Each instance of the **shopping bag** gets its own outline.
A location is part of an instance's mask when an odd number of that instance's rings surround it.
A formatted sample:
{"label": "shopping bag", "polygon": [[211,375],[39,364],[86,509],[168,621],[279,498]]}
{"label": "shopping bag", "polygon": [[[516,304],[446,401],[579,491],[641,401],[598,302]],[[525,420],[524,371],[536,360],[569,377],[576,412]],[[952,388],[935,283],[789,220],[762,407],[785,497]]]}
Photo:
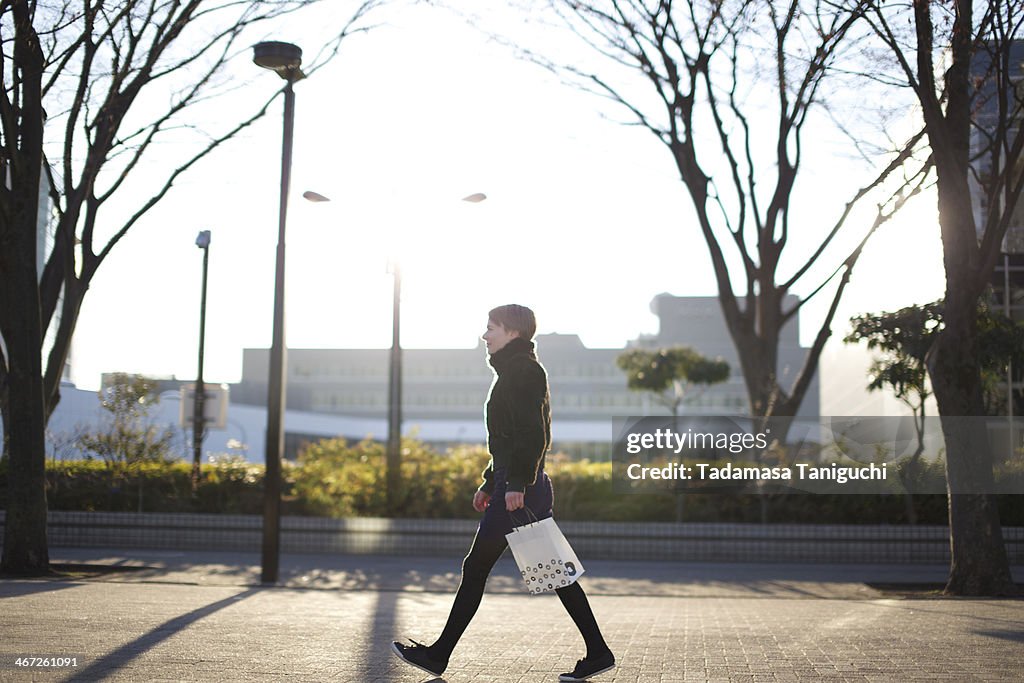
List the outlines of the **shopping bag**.
{"label": "shopping bag", "polygon": [[542,520],[516,527],[506,537],[520,571],[529,591],[533,594],[538,594],[573,584],[585,571],[573,550],[553,519],[549,517]]}

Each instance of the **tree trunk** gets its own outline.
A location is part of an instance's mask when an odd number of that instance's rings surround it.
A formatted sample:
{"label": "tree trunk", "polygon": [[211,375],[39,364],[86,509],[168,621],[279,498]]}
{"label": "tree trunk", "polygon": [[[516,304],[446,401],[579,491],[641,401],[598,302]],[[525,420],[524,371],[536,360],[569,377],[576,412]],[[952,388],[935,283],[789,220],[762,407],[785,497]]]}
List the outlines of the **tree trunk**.
{"label": "tree trunk", "polygon": [[939,214],[947,282],[943,317],[944,325],[927,357],[927,366],[939,411],[946,447],[947,489],[949,508],[951,563],[946,593],[959,595],[1003,595],[1014,590],[993,491],[993,473],[987,431],[982,418],[985,414],[978,353],[977,302],[981,293],[979,273],[979,251],[966,176],[966,153],[961,150],[936,164],[939,199]]}
{"label": "tree trunk", "polygon": [[[955,0],[949,52],[951,59],[941,88],[934,80],[934,30],[930,0],[921,0],[913,5],[917,46],[918,93],[935,164],[940,228],[946,279],[944,325],[926,359],[946,443],[947,489],[949,508],[951,563],[946,593],[962,595],[996,595],[1011,592],[1013,587],[992,486],[993,476],[986,429],[981,418],[984,413],[978,357],[977,303],[991,270],[982,255],[972,209],[969,183],[972,106],[971,64],[974,46],[973,4],[968,0]],[[945,112],[938,93],[945,91]]]}
{"label": "tree trunk", "polygon": [[733,325],[729,323],[728,328],[734,344],[737,350],[750,403],[751,415],[759,417],[770,417],[778,406],[780,388],[777,381],[778,331],[773,329],[760,336],[742,329],[733,329]]}
{"label": "tree trunk", "polygon": [[7,292],[34,292],[36,297],[0,296],[0,329],[7,344],[9,403],[4,427],[8,456],[8,495],[1,571],[9,574],[28,575],[48,572],[49,565],[46,532],[47,509],[45,491],[45,435],[41,358],[41,331],[35,258],[36,246],[35,222],[38,185],[37,179],[34,193],[28,182],[14,188],[15,206],[14,219],[0,232],[0,290]]}
{"label": "tree trunk", "polygon": [[[778,317],[766,316],[762,312],[759,323],[762,327],[769,322],[774,323],[761,336],[734,331],[730,325],[730,332],[738,352],[751,405],[752,427],[755,432],[764,432],[771,428],[769,443],[777,443],[780,448],[785,446],[792,422],[791,418],[795,415],[803,396],[789,398],[777,382],[779,322]],[[757,495],[759,521],[763,524],[769,523],[771,506],[775,494],[761,490]],[[762,453],[756,460],[761,464],[765,464]]]}
{"label": "tree trunk", "polygon": [[[40,351],[40,325],[37,306],[21,298],[0,297],[0,318],[8,325],[20,327],[19,334],[3,334],[11,342],[8,348],[10,392],[14,398],[9,407],[10,428],[5,422],[5,431],[8,435],[8,494],[1,571],[6,574],[33,575],[47,573],[49,564],[47,538],[47,509],[45,487],[45,461],[44,414]],[[4,291],[38,291],[35,286],[35,259],[28,259],[16,264],[24,250],[5,240],[0,259]],[[12,285],[26,278],[31,278],[31,287]],[[34,248],[34,232],[28,236]]]}
{"label": "tree trunk", "polygon": [[43,57],[35,30],[29,5],[25,0],[16,0],[9,5],[15,22],[14,63],[20,74],[20,111],[16,130],[7,129],[6,148],[16,150],[10,160],[10,191],[5,191],[0,229],[0,303],[0,331],[7,349],[7,405],[8,493],[1,571],[8,574],[36,575],[48,572],[47,511],[45,488],[45,426],[41,353],[42,337],[37,265],[37,221],[42,164],[43,114],[41,96]]}
{"label": "tree trunk", "polygon": [[[10,455],[7,447],[8,431],[7,430],[10,424],[9,405],[9,391],[7,373],[7,360],[2,348],[0,348],[0,422],[3,426],[2,436],[3,440],[0,444],[0,460],[7,458]],[[4,217],[0,217],[1,222]]]}
{"label": "tree trunk", "polygon": [[[8,408],[8,402],[4,399],[0,399],[0,423],[3,427],[2,436],[2,442],[0,442],[0,460],[6,460],[9,456],[8,444],[9,434],[10,416]],[[3,390],[6,395],[6,386]]]}
{"label": "tree trunk", "polygon": [[964,418],[981,414],[982,392],[975,351],[976,341],[971,320],[976,308],[972,300],[966,313],[950,318],[950,306],[947,299],[946,324],[929,358],[929,370],[939,408],[946,445],[951,559],[950,572],[945,592],[949,594],[978,596],[1011,594],[1014,589],[993,490],[992,465],[986,428],[980,417]]}

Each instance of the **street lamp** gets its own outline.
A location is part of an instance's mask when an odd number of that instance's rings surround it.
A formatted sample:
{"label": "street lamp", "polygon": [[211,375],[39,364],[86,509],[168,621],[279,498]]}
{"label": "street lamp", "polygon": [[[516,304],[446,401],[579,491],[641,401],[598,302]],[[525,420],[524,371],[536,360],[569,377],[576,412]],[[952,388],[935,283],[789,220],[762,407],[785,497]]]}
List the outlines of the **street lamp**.
{"label": "street lamp", "polygon": [[[392,326],[392,343],[389,355],[388,406],[388,433],[386,447],[386,470],[385,475],[387,508],[392,513],[396,512],[400,479],[400,442],[402,418],[402,357],[400,339],[401,301],[401,266],[397,258],[389,262],[389,269],[393,277]],[[305,191],[302,196],[307,200],[315,203],[328,202],[331,199],[315,191]],[[483,193],[474,193],[462,198],[462,201],[475,204],[483,201],[488,197]]]}
{"label": "street lamp", "polygon": [[193,493],[197,492],[200,472],[202,444],[205,434],[204,408],[205,400],[204,370],[205,326],[206,317],[207,283],[209,247],[211,240],[211,233],[208,229],[199,233],[195,242],[197,247],[203,250],[203,258],[198,360],[198,369],[195,387],[193,425],[193,444],[194,456],[192,472],[192,487]]}
{"label": "street lamp", "polygon": [[281,463],[284,447],[284,423],[286,382],[285,371],[285,331],[284,326],[285,298],[285,238],[288,194],[290,182],[295,102],[293,84],[305,77],[300,68],[302,51],[299,47],[288,43],[272,41],[255,44],[253,60],[258,66],[272,70],[285,80],[284,120],[279,209],[279,226],[276,262],[272,344],[269,363],[266,446],[266,463],[264,483],[264,508],[262,550],[262,583],[277,583],[279,568]]}
{"label": "street lamp", "polygon": [[[399,496],[400,472],[400,447],[402,416],[402,351],[400,341],[401,297],[401,265],[397,259],[391,262],[391,271],[394,279],[393,290],[393,310],[392,341],[389,366],[389,389],[388,434],[386,450],[386,489],[388,510],[392,514],[396,514]],[[472,193],[461,200],[470,203],[480,203],[486,199],[485,193]]]}
{"label": "street lamp", "polygon": [[402,356],[400,339],[401,295],[401,263],[396,259],[390,263],[390,269],[393,276],[392,326],[392,343],[389,356],[389,384],[388,433],[386,449],[386,496],[389,513],[393,515],[397,512],[398,494],[400,482],[400,445],[402,414]]}

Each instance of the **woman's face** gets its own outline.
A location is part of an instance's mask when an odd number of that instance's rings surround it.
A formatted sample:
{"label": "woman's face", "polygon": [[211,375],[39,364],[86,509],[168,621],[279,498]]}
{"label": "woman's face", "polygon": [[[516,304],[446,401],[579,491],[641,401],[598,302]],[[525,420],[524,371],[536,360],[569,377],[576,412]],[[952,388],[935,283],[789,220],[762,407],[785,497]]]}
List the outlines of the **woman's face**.
{"label": "woman's face", "polygon": [[502,325],[492,319],[488,319],[486,332],[482,336],[489,354],[493,354],[499,351],[513,339],[519,337],[518,331],[509,331]]}

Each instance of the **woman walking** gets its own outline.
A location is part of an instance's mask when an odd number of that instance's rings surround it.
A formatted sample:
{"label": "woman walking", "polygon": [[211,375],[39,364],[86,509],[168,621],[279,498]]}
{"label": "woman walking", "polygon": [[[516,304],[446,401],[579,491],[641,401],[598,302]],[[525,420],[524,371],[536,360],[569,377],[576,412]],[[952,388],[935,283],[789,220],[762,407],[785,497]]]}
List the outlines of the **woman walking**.
{"label": "woman walking", "polygon": [[[505,536],[512,531],[512,513],[527,506],[540,520],[552,516],[553,495],[550,480],[544,470],[545,454],[550,444],[550,402],[546,373],[538,361],[532,340],[536,330],[534,311],[512,303],[490,311],[484,339],[495,376],[487,401],[485,415],[491,461],[483,474],[484,481],[473,497],[472,507],[483,514],[470,550],[463,563],[461,581],[447,622],[439,638],[432,645],[392,643],[392,650],[403,661],[438,676],[446,669],[453,650],[479,607],[489,572],[508,545]],[[586,645],[586,655],[577,662],[573,671],[559,675],[559,681],[581,681],[614,668],[615,658],[604,640],[582,587],[576,582],[555,591],[580,632]]]}

